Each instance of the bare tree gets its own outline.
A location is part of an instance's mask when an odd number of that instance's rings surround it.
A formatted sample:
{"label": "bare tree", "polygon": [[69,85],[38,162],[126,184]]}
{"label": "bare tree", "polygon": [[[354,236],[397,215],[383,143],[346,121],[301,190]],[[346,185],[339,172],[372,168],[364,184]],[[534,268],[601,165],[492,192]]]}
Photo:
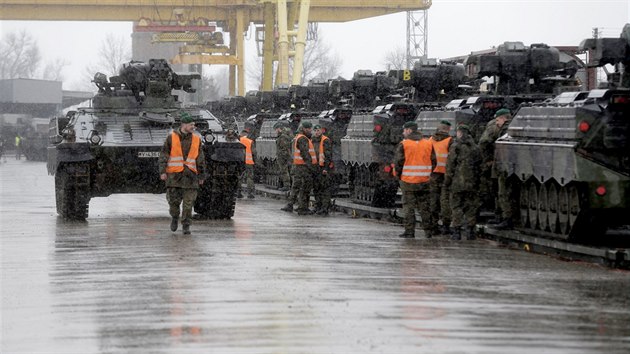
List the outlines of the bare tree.
{"label": "bare tree", "polygon": [[63,69],[70,64],[67,60],[60,58],[55,59],[55,60],[47,62],[43,70],[42,74],[42,78],[46,80],[60,81],[64,81]]}
{"label": "bare tree", "polygon": [[0,78],[4,79],[25,78],[33,78],[41,60],[39,48],[35,39],[25,30],[18,32],[10,32],[5,35],[0,43]]}
{"label": "bare tree", "polygon": [[109,76],[113,76],[118,75],[118,73],[123,64],[131,60],[131,47],[130,38],[129,40],[122,36],[117,37],[110,33],[106,35],[101,44],[99,51],[99,59],[96,64],[87,66],[85,70],[85,74],[90,81],[98,71]]}
{"label": "bare tree", "polygon": [[227,84],[227,68],[222,70],[216,71],[212,74],[208,73],[202,76],[202,83],[203,101],[215,101],[223,97],[227,96],[228,92],[226,82]]}
{"label": "bare tree", "polygon": [[386,53],[384,59],[383,63],[386,69],[391,70],[400,70],[407,69],[406,58],[406,50],[402,47],[398,46],[391,51]]}

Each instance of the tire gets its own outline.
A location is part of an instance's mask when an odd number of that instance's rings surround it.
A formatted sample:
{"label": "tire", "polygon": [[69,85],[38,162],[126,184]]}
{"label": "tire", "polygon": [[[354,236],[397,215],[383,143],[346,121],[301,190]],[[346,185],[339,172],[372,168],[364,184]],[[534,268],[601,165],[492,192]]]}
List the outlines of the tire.
{"label": "tire", "polygon": [[90,196],[89,195],[89,165],[82,163],[75,163],[73,164],[64,164],[59,166],[55,174],[55,189],[57,213],[65,220],[84,220],[88,217]]}

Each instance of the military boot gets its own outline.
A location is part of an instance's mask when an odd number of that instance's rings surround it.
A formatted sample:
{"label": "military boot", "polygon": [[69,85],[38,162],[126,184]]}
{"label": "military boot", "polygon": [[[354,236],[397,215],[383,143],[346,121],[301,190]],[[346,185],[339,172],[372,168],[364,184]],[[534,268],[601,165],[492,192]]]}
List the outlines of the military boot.
{"label": "military boot", "polygon": [[502,230],[511,230],[514,228],[512,220],[508,218],[509,219],[505,219],[500,223],[494,226],[495,229]]}
{"label": "military boot", "polygon": [[452,228],[451,229],[451,240],[461,240],[461,235],[460,230],[458,227],[454,227]]}
{"label": "military boot", "polygon": [[451,234],[451,230],[448,226],[444,225],[441,225],[440,228],[440,234],[446,236],[450,236]]}
{"label": "military boot", "polygon": [[177,217],[173,217],[171,221],[170,226],[171,231],[175,232],[177,230],[178,226],[178,219]]}
{"label": "military boot", "polygon": [[183,234],[186,235],[190,235],[191,233],[190,229],[190,225],[188,224],[184,224],[182,225],[183,227]]}
{"label": "military boot", "polygon": [[406,231],[398,236],[401,238],[415,238],[415,234],[414,231]]}
{"label": "military boot", "polygon": [[288,204],[282,208],[280,209],[283,211],[289,212],[293,212],[293,204],[290,203]]}

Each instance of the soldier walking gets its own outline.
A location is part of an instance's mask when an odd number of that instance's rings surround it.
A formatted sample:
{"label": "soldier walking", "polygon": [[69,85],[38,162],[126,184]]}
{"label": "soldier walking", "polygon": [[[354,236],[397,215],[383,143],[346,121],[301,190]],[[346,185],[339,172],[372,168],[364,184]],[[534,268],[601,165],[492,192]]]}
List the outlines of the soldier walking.
{"label": "soldier walking", "polygon": [[250,133],[246,130],[243,130],[240,135],[239,141],[240,139],[241,144],[245,146],[245,168],[239,182],[239,185],[237,197],[242,198],[243,196],[241,191],[243,182],[246,182],[248,191],[248,198],[251,199],[255,198],[254,170],[256,151],[255,145],[255,141],[246,136]]}
{"label": "soldier walking", "polygon": [[312,124],[309,122],[302,122],[298,129],[298,132],[293,140],[293,164],[292,169],[293,181],[288,204],[280,210],[289,212],[293,212],[293,206],[296,202],[298,215],[311,215],[312,211],[308,207],[312,186],[312,182],[317,166],[317,159],[311,138]]}
{"label": "soldier walking", "polygon": [[15,159],[17,160],[21,160],[22,150],[22,139],[20,135],[18,134],[16,134],[15,139]]}
{"label": "soldier walking", "polygon": [[459,240],[463,237],[470,239],[474,239],[473,227],[475,226],[479,207],[479,177],[481,165],[481,155],[479,147],[476,145],[470,133],[470,129],[465,125],[459,125],[457,129],[457,138],[450,150],[447,162],[444,186],[450,195],[450,206],[452,210],[452,239]]}
{"label": "soldier walking", "polygon": [[404,238],[415,238],[415,226],[416,220],[415,215],[416,209],[420,212],[423,229],[427,238],[432,237],[433,232],[429,223],[430,218],[429,187],[430,174],[436,166],[436,160],[431,141],[423,138],[417,130],[419,126],[413,121],[404,124],[403,129],[403,141],[399,143],[396,149],[394,161],[396,174],[400,179],[400,187],[403,193],[404,233],[398,236]]}
{"label": "soldier walking", "polygon": [[291,150],[292,146],[291,146],[293,138],[290,129],[281,122],[276,122],[273,127],[275,130],[277,135],[276,142],[276,161],[281,184],[280,191],[289,191],[291,186],[290,168],[292,161]]}
{"label": "soldier walking", "polygon": [[315,213],[318,215],[326,216],[328,215],[331,201],[330,178],[331,178],[330,171],[332,166],[332,140],[323,134],[322,126],[318,125],[314,125],[314,135],[312,139],[318,161],[317,175],[314,180]]}
{"label": "soldier walking", "polygon": [[206,165],[200,137],[195,131],[195,124],[191,116],[185,112],[180,113],[181,126],[168,135],[163,146],[159,160],[160,176],[161,180],[166,181],[167,192],[166,197],[169,204],[169,212],[172,218],[170,228],[173,232],[177,230],[180,213],[180,205],[182,205],[181,215],[182,219],[183,234],[189,235],[192,218],[192,209],[197,196],[198,189],[204,182]]}
{"label": "soldier walking", "polygon": [[[432,233],[437,234],[449,235],[450,231],[449,229],[451,218],[451,214],[449,204],[449,198],[448,194],[443,186],[446,170],[446,165],[449,151],[454,140],[450,135],[451,123],[443,119],[438,126],[435,133],[428,139],[432,142],[437,162],[435,169],[432,171],[429,184],[431,217],[430,222]],[[441,229],[438,224],[438,220],[442,221]]]}

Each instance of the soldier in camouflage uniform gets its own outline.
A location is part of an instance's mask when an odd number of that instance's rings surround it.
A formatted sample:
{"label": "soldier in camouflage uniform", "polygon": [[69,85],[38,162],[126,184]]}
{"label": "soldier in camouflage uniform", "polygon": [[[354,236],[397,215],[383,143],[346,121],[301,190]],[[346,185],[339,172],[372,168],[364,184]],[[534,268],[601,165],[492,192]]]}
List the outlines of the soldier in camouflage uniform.
{"label": "soldier in camouflage uniform", "polygon": [[[451,219],[451,215],[449,203],[449,197],[443,185],[446,169],[446,163],[448,156],[448,152],[454,141],[450,135],[451,124],[449,121],[443,120],[429,140],[432,142],[436,156],[437,164],[436,168],[432,171],[429,184],[431,216],[430,225],[434,234],[439,234],[447,235],[451,232],[449,228]],[[441,229],[438,224],[438,220],[443,221]]]}
{"label": "soldier in camouflage uniform", "polygon": [[400,188],[403,194],[404,232],[398,237],[407,238],[414,238],[416,221],[415,214],[417,209],[420,213],[423,227],[426,238],[432,237],[433,231],[429,223],[430,217],[429,186],[429,181],[431,172],[436,166],[436,159],[432,144],[428,139],[424,139],[421,134],[417,131],[418,126],[415,121],[405,122],[403,129],[403,140],[396,148],[394,159],[394,165],[396,174],[400,179]]}
{"label": "soldier in camouflage uniform", "polygon": [[314,147],[310,139],[311,135],[312,125],[310,122],[302,122],[293,141],[293,162],[292,171],[293,181],[288,204],[280,210],[289,212],[293,212],[293,205],[297,203],[297,210],[298,215],[310,215],[314,213],[308,208],[310,197],[310,192],[312,188],[314,176],[317,168],[317,159],[315,153]]}
{"label": "soldier in camouflage uniform", "polygon": [[[185,112],[180,113],[181,121],[181,126],[168,135],[162,149],[159,160],[160,178],[166,182],[167,191],[166,196],[169,206],[169,212],[172,218],[170,227],[173,232],[177,230],[180,213],[180,204],[183,204],[181,213],[183,230],[183,234],[190,234],[190,226],[192,218],[192,209],[197,196],[199,186],[203,184],[205,178],[206,162],[199,135],[195,131],[195,124],[191,116]],[[197,149],[190,149],[195,145]]]}
{"label": "soldier in camouflage uniform", "polygon": [[275,130],[277,135],[276,142],[276,161],[282,186],[279,190],[282,191],[289,191],[291,186],[290,168],[292,163],[291,148],[293,137],[289,128],[284,124],[278,121],[273,127]]}
{"label": "soldier in camouflage uniform", "polygon": [[457,129],[457,138],[455,142],[451,147],[447,162],[447,169],[444,182],[444,186],[450,195],[450,205],[452,212],[452,234],[451,238],[455,240],[460,240],[462,236],[468,239],[474,239],[473,227],[475,226],[479,207],[479,178],[481,166],[481,153],[479,148],[475,143],[471,135],[468,126],[464,125],[460,125]]}
{"label": "soldier in camouflage uniform", "polygon": [[495,113],[495,118],[488,123],[484,132],[479,141],[479,146],[481,150],[482,158],[482,166],[480,188],[483,208],[494,209],[498,214],[500,208],[497,198],[496,176],[493,176],[495,142],[498,138],[506,133],[508,124],[506,124],[512,116],[508,109],[502,108]]}
{"label": "soldier in camouflage uniform", "polygon": [[332,165],[332,140],[323,134],[322,126],[318,125],[314,125],[314,134],[312,140],[317,157],[318,163],[317,173],[314,181],[315,213],[318,215],[326,216],[328,215],[331,202],[330,177],[330,169]]}

